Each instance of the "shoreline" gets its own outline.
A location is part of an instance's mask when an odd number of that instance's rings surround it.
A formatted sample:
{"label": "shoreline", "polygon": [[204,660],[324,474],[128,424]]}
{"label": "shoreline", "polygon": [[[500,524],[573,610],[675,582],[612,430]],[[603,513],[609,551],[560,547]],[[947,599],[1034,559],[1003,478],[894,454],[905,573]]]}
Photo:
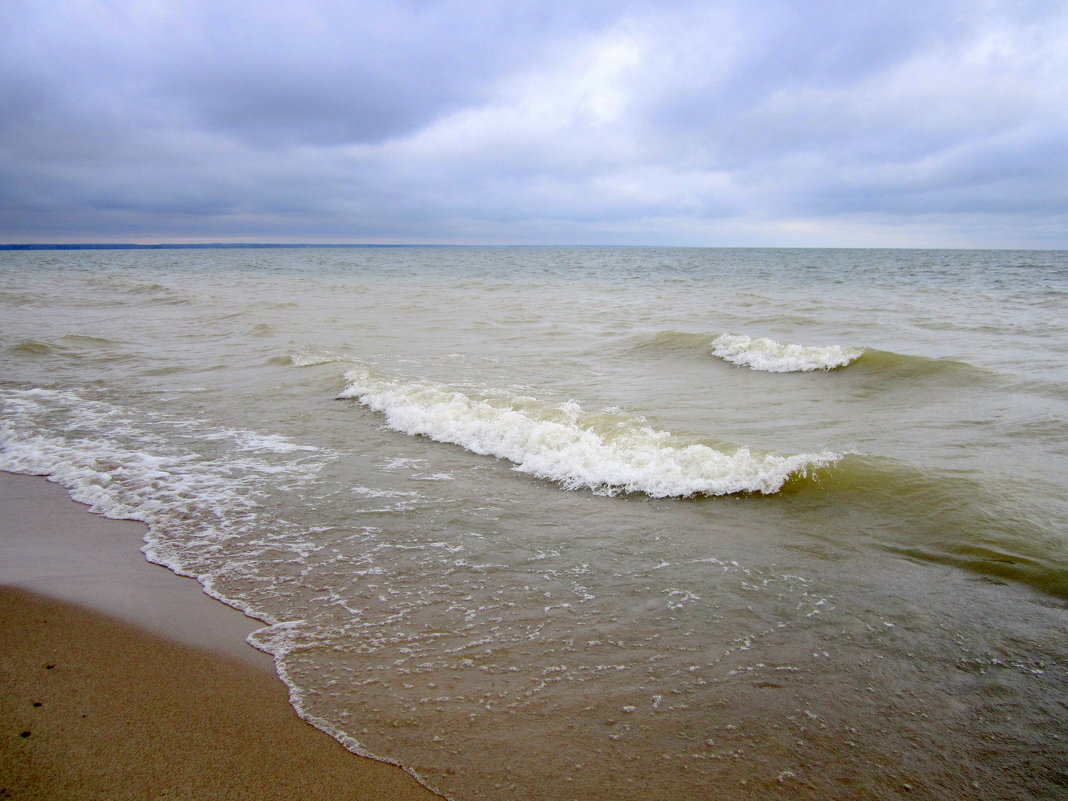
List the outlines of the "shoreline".
{"label": "shoreline", "polygon": [[0,472],[0,602],[4,611],[0,618],[0,716],[7,722],[0,751],[0,784],[11,797],[53,799],[103,797],[120,800],[160,797],[430,801],[439,798],[399,767],[356,755],[296,716],[270,657],[246,644],[245,635],[263,624],[204,594],[199,584],[146,561],[139,550],[143,524],[101,518],[68,497],[64,489],[40,477]]}
{"label": "shoreline", "polygon": [[70,498],[66,489],[48,478],[0,471],[0,507],[5,511],[0,524],[0,584],[90,609],[176,642],[215,651],[275,675],[273,658],[246,643],[247,635],[265,624],[207,595],[199,583],[148,561],[141,551],[148,526],[138,521],[110,519],[89,511],[89,507]]}

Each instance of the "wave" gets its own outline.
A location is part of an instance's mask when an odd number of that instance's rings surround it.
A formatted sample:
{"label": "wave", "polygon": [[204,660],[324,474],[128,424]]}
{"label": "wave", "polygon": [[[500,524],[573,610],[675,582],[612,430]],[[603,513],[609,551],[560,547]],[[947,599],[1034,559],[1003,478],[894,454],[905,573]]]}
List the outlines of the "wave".
{"label": "wave", "polygon": [[635,348],[660,354],[706,354],[710,351],[720,359],[736,365],[767,372],[801,372],[827,370],[850,367],[850,372],[857,371],[899,379],[912,379],[933,376],[942,376],[957,381],[978,380],[991,377],[991,371],[957,360],[898,353],[872,348],[835,345],[813,346],[780,343],[770,339],[729,334],[709,335],[668,330],[659,332],[640,341]]}
{"label": "wave", "polygon": [[459,445],[474,453],[513,461],[515,470],[557,483],[569,490],[587,488],[598,494],[641,493],[657,498],[746,493],[774,494],[791,478],[836,461],[840,456],[831,452],[795,455],[755,454],[746,448],[730,449],[652,428],[644,418],[613,410],[589,413],[572,401],[554,406],[526,396],[484,394],[478,397],[437,383],[401,380],[378,376],[365,366],[346,372],[347,387],[338,397],[355,399],[365,406],[385,415],[389,427],[404,433]]}
{"label": "wave", "polygon": [[195,300],[193,295],[159,283],[137,283],[129,286],[125,290],[128,294],[145,298],[151,302],[163,305],[179,305],[190,304]]}
{"label": "wave", "polygon": [[877,374],[910,379],[941,376],[958,381],[980,380],[991,377],[994,372],[957,360],[904,354],[868,348],[857,361],[855,366]]}
{"label": "wave", "polygon": [[711,344],[713,354],[730,363],[765,372],[807,372],[832,369],[847,366],[865,353],[864,348],[844,347],[839,345],[821,346],[809,346],[794,344],[783,344],[767,338],[754,338],[743,335],[722,334],[714,339]]}
{"label": "wave", "polygon": [[21,356],[42,356],[51,354],[57,350],[55,346],[45,341],[33,340],[23,340],[8,346],[7,350],[9,354]]}
{"label": "wave", "polygon": [[715,338],[715,335],[691,333],[670,330],[657,332],[653,335],[642,338],[636,345],[637,350],[650,351],[657,353],[696,353],[705,354]]}
{"label": "wave", "polygon": [[330,351],[321,351],[307,348],[303,348],[295,352],[290,353],[287,360],[290,365],[296,367],[306,367],[338,362],[349,361],[348,358]]}
{"label": "wave", "polygon": [[170,286],[157,282],[122,277],[117,275],[105,273],[92,276],[87,281],[88,285],[102,292],[102,301],[108,305],[123,305],[132,299],[141,304],[170,305],[186,305],[195,302],[196,298],[195,294],[187,290]]}
{"label": "wave", "polygon": [[[780,497],[813,517],[813,531],[818,530],[830,503],[835,509],[864,508],[875,514],[880,525],[866,529],[879,547],[913,560],[960,567],[987,580],[1009,580],[1023,583],[1045,592],[1068,600],[1068,552],[1058,523],[1044,509],[1027,509],[1008,486],[990,486],[968,474],[947,471],[927,470],[895,460],[851,453],[815,475],[788,482]],[[853,543],[843,542],[838,545],[848,547]]]}
{"label": "wave", "polygon": [[65,335],[52,340],[38,339],[21,340],[7,347],[7,352],[14,356],[32,357],[56,355],[61,356],[72,356],[82,358],[112,353],[115,349],[123,347],[124,343],[107,338],[83,335]]}

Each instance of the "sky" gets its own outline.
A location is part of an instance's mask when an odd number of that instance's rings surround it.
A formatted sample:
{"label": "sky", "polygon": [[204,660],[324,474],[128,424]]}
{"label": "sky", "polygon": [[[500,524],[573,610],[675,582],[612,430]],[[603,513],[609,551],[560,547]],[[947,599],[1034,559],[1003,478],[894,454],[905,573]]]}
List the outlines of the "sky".
{"label": "sky", "polygon": [[4,0],[0,36],[0,243],[121,242],[233,242],[660,245],[711,246],[1068,248],[1068,3],[1063,0],[497,0],[319,0]]}

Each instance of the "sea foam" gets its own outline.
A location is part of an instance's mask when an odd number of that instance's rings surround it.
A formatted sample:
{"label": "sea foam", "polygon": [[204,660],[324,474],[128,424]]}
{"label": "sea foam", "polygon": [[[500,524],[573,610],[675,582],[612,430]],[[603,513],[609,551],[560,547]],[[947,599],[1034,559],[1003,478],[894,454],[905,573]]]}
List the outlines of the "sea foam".
{"label": "sea foam", "polygon": [[846,366],[864,354],[864,348],[850,348],[837,345],[825,346],[809,346],[794,344],[783,344],[767,338],[754,338],[743,335],[722,334],[711,343],[712,354],[735,365],[748,367],[754,370],[769,372],[805,372],[833,369]]}
{"label": "sea foam", "polygon": [[295,367],[307,367],[344,361],[345,357],[330,351],[323,351],[307,348],[303,348],[298,351],[289,354],[291,364]]}
{"label": "sea foam", "polygon": [[[46,475],[69,490],[71,497],[106,517],[143,521],[149,527],[144,550],[149,559],[180,574],[196,577],[210,594],[247,611],[245,607],[215,588],[215,576],[230,568],[213,563],[212,548],[241,530],[262,526],[261,506],[280,478],[296,483],[308,481],[335,455],[331,451],[298,444],[277,435],[220,427],[189,419],[173,420],[152,412],[141,412],[86,398],[71,390],[0,390],[0,469],[18,473]],[[193,450],[203,444],[211,454]]]}
{"label": "sea foam", "polygon": [[385,415],[389,427],[404,433],[459,445],[477,454],[494,456],[515,463],[515,470],[558,483],[566,489],[586,488],[603,495],[640,492],[656,498],[777,492],[790,477],[838,460],[838,454],[758,455],[745,448],[728,450],[652,428],[644,418],[618,412],[588,413],[572,401],[553,406],[525,396],[484,394],[480,397],[431,382],[401,380],[380,376],[361,366],[346,373],[347,387],[339,397],[357,399],[361,404]]}

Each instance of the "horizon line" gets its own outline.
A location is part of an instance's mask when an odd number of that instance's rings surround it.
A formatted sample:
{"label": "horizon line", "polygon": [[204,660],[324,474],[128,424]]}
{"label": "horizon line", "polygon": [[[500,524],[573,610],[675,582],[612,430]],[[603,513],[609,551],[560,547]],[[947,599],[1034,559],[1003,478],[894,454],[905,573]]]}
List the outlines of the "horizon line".
{"label": "horizon line", "polygon": [[456,243],[269,243],[244,242],[152,243],[76,242],[72,243],[0,243],[0,251],[93,250],[154,250],[177,249],[232,249],[337,248],[512,248],[640,248],[719,249],[835,250],[911,250],[978,251],[1063,251],[1067,248],[1011,247],[957,247],[843,246],[781,245],[645,245],[623,244],[526,244],[522,243],[502,244]]}

